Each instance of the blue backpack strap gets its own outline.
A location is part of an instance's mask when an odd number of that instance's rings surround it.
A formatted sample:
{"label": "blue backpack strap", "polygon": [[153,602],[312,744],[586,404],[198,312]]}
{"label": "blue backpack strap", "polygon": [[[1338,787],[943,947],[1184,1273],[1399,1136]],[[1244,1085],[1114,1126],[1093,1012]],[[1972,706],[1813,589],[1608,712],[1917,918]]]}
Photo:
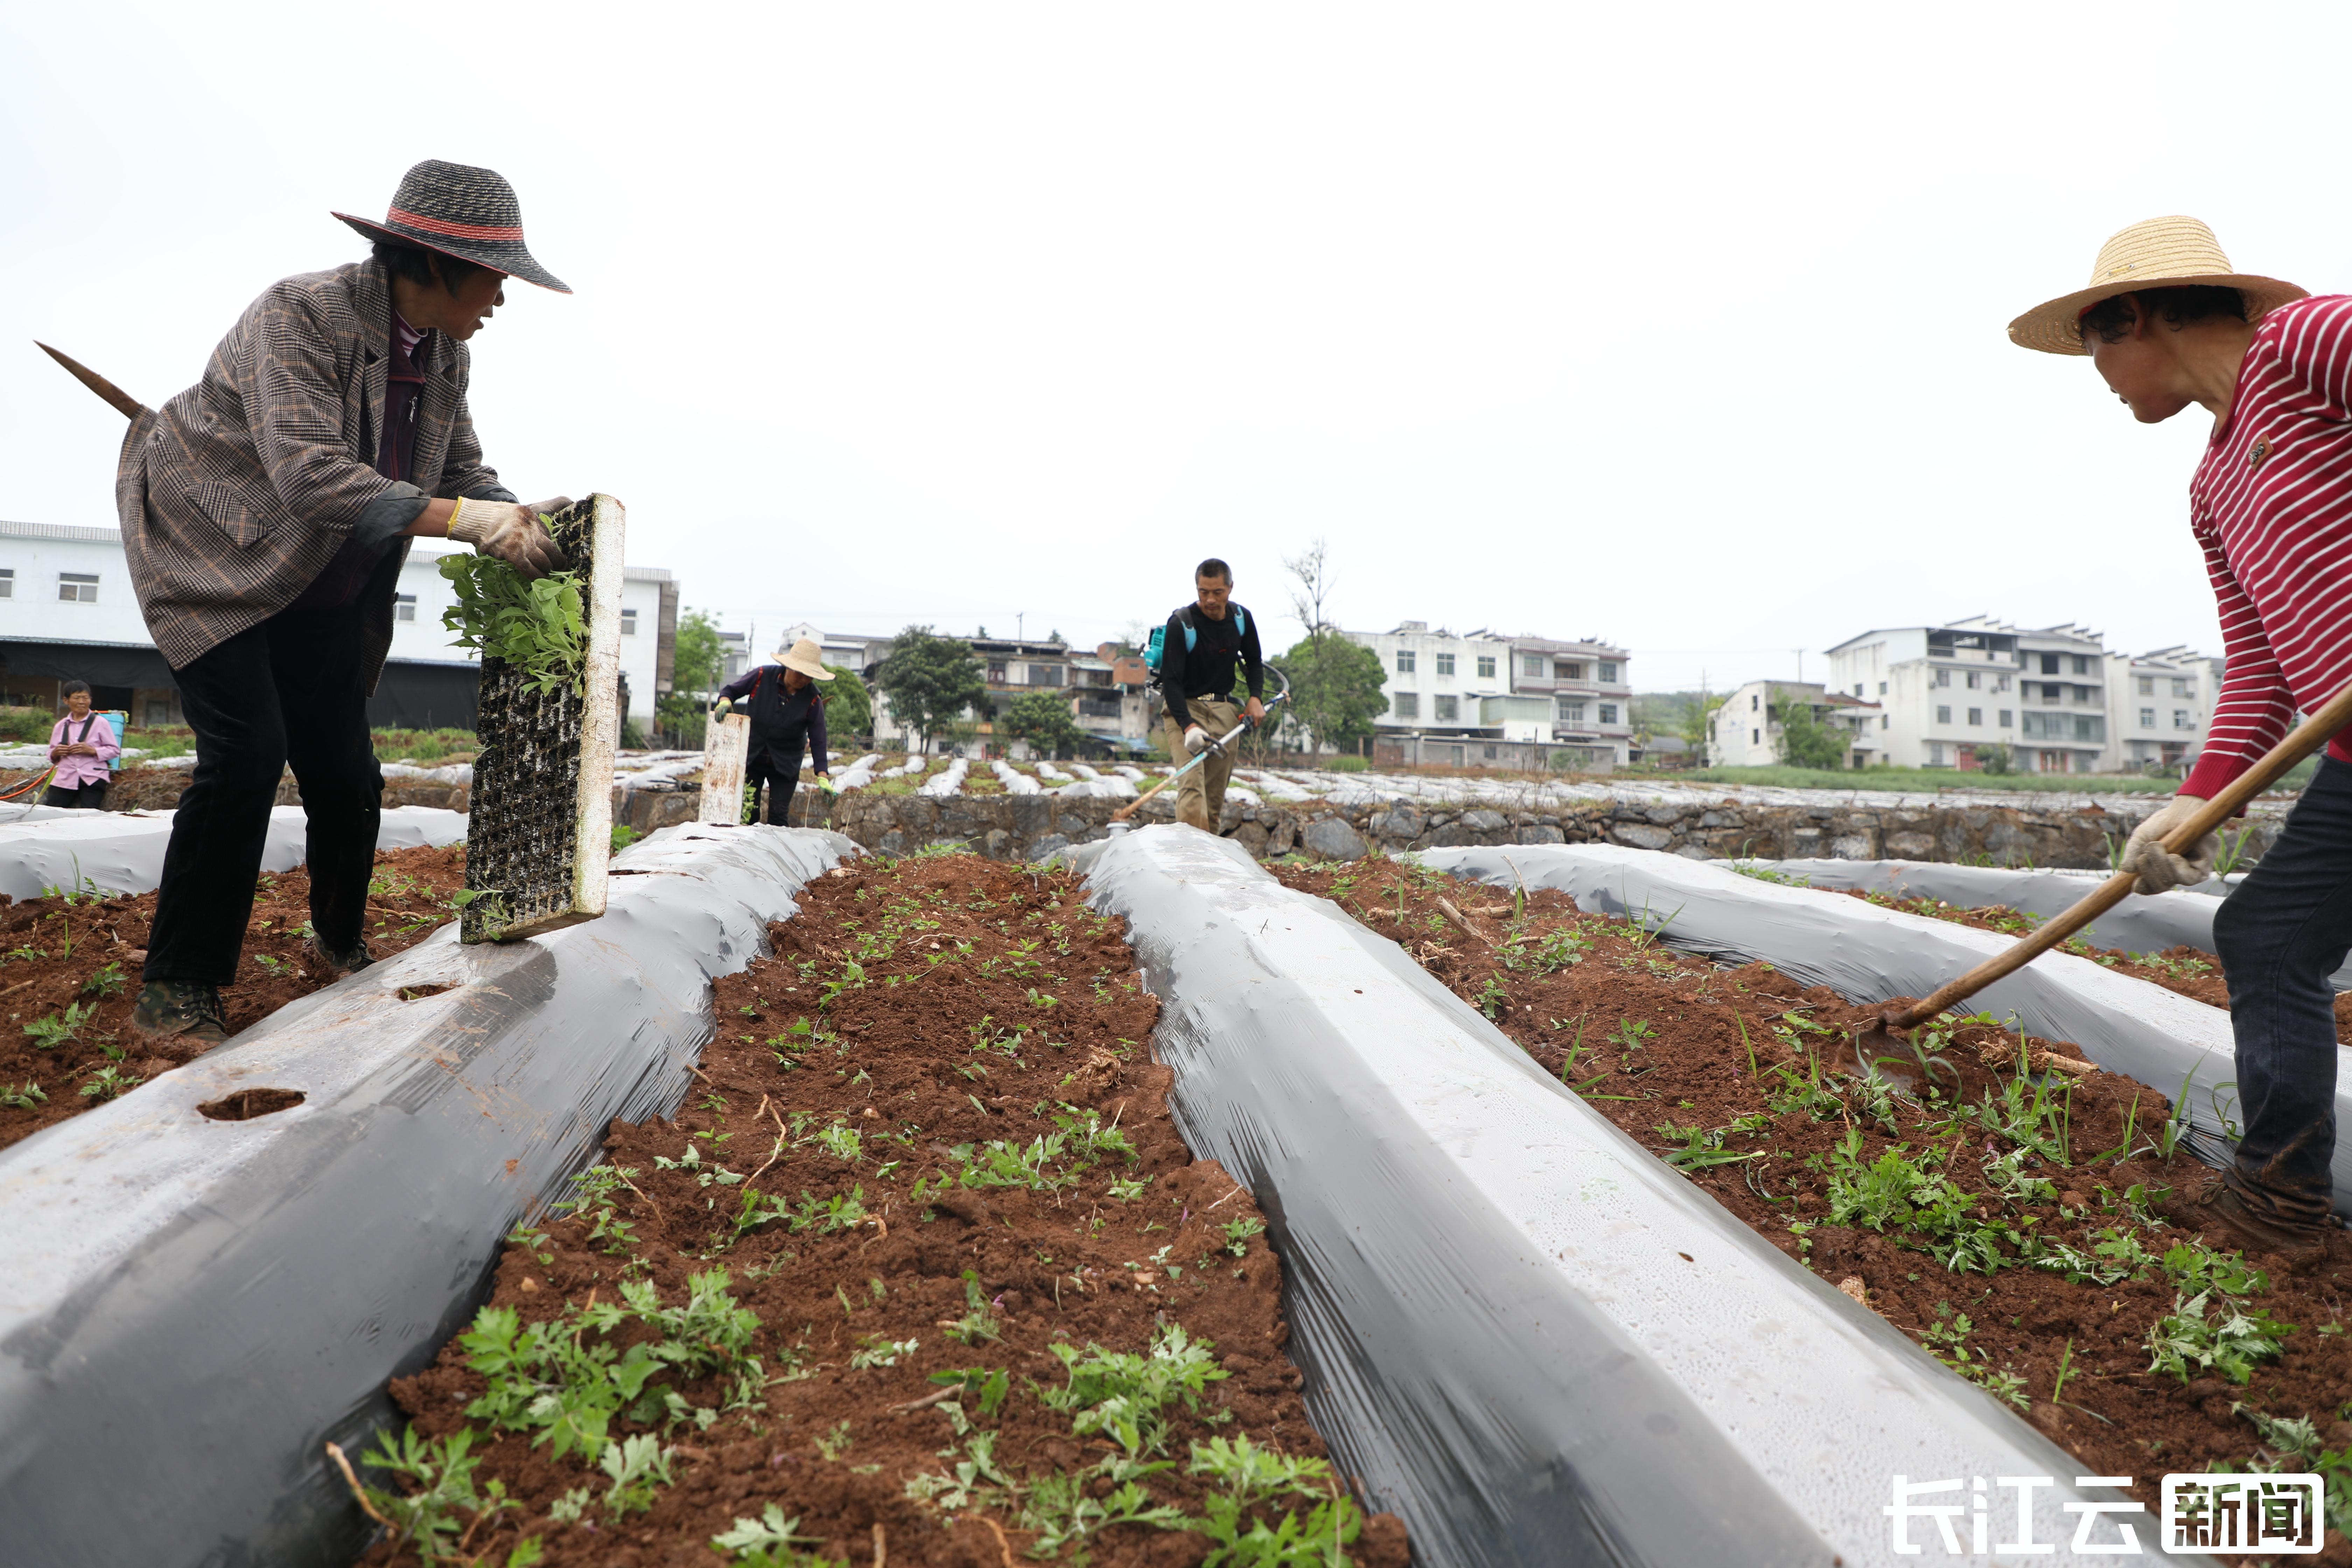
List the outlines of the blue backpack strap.
{"label": "blue backpack strap", "polygon": [[1236,605],[1234,610],[1237,637],[1247,637],[1246,611]]}

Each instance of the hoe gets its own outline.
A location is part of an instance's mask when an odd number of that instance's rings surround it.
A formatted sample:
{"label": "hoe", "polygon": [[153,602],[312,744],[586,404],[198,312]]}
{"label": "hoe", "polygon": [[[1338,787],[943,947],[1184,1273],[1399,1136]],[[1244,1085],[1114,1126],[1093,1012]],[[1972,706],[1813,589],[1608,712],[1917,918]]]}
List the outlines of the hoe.
{"label": "hoe", "polygon": [[[2021,967],[2079,931],[2133,891],[2137,873],[2118,871],[2075,904],[2000,953],[1906,1007],[1891,1009],[1858,1030],[1852,1045],[1860,1062],[1869,1062],[1883,1053],[1908,1055],[1893,1031],[1913,1029]],[[2275,748],[2166,837],[2163,847],[2174,854],[2183,853],[2242,809],[2249,802],[2352,722],[2352,685],[2306,719]]]}
{"label": "hoe", "polygon": [[[1152,796],[1173,784],[1213,752],[1219,752],[1253,727],[1254,721],[1245,719],[1225,734],[1210,740],[1207,747],[1166,779],[1141,793],[1137,799],[1113,814],[1109,820],[1110,830],[1114,835],[1125,831],[1131,824],[1132,816]],[[1268,712],[1287,696],[1286,690],[1264,704]]]}

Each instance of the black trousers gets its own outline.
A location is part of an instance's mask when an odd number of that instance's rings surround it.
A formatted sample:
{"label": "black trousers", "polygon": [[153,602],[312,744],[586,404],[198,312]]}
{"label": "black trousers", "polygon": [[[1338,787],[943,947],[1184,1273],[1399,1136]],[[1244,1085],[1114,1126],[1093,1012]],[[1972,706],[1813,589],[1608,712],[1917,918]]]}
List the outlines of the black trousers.
{"label": "black trousers", "polygon": [[52,785],[44,790],[41,804],[47,806],[68,809],[104,809],[109,785],[104,782],[67,788]]}
{"label": "black trousers", "polygon": [[283,770],[290,763],[299,786],[307,818],[307,855],[312,928],[331,949],[347,951],[360,942],[379,825],[383,784],[367,721],[362,651],[355,610],[287,611],[217,646],[175,673],[188,722],[195,733],[197,761],[172,827],[142,978],[226,985],[234,979],[254,899],[269,817]]}
{"label": "black trousers", "polygon": [[765,813],[754,811],[754,820],[778,826],[790,826],[790,808],[804,755],[804,742],[761,752],[747,760],[746,783],[751,798],[757,802],[761,784],[765,782],[769,786]]}
{"label": "black trousers", "polygon": [[2327,757],[2295,805],[2277,841],[2216,914],[2212,931],[2230,993],[2237,1079],[2233,1087],[2199,1082],[2190,1091],[2195,1100],[2212,1095],[2228,1119],[2244,1123],[2233,1166],[2223,1177],[2262,1212],[2289,1221],[2317,1221],[2330,1209],[2338,1044],[2330,977],[2352,948],[2352,766]]}

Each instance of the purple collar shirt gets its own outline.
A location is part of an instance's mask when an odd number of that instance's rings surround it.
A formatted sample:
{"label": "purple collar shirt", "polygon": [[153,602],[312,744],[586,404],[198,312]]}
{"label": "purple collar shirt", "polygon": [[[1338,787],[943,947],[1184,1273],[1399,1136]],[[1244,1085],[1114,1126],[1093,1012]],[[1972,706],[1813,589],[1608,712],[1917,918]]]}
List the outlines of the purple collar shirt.
{"label": "purple collar shirt", "polygon": [[98,753],[95,757],[76,753],[58,760],[51,787],[69,790],[89,784],[105,784],[110,781],[110,761],[120,755],[121,748],[110,722],[94,709],[85,722],[67,716],[56,721],[49,742],[52,747],[72,743],[89,743]]}

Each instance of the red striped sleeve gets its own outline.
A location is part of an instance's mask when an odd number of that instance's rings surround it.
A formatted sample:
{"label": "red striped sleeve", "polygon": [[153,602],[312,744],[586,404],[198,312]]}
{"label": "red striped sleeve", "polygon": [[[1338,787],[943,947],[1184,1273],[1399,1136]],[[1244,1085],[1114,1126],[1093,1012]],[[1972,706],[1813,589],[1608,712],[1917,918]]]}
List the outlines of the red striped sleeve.
{"label": "red striped sleeve", "polygon": [[[2284,736],[2297,710],[2314,710],[2352,680],[2352,296],[2303,300],[2264,317],[2241,368],[2228,425],[2215,436],[2191,485],[2192,520],[2216,591],[2228,669],[2201,755],[2182,790],[2210,799]],[[2352,751],[2339,734],[2330,753],[2352,763]]]}

